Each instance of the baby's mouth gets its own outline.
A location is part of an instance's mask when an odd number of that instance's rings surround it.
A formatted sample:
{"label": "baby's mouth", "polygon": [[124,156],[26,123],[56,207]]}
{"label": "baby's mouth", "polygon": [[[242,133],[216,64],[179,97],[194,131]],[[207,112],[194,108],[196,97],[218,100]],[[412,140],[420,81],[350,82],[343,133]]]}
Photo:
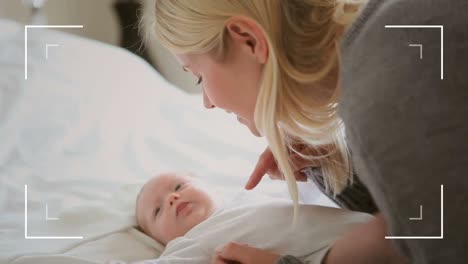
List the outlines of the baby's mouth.
{"label": "baby's mouth", "polygon": [[176,216],[179,216],[180,212],[181,212],[188,206],[189,202],[182,202],[178,204],[176,210]]}

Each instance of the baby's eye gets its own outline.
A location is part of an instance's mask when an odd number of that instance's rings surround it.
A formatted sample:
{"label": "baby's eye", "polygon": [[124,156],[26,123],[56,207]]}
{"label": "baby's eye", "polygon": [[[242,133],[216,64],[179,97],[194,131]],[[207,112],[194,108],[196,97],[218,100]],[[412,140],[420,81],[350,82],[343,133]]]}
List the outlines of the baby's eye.
{"label": "baby's eye", "polygon": [[202,82],[202,78],[201,75],[198,79],[197,83],[195,84],[198,85]]}
{"label": "baby's eye", "polygon": [[156,217],[160,211],[160,207],[158,207],[155,209],[154,216]]}
{"label": "baby's eye", "polygon": [[182,182],[181,184],[176,185],[175,190],[176,191],[177,191],[183,186]]}

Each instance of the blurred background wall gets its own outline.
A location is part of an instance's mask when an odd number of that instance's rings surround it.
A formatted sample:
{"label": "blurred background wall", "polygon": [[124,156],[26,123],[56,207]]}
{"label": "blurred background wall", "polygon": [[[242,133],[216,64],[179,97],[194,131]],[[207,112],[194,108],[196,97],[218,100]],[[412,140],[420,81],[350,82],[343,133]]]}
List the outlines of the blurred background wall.
{"label": "blurred background wall", "polygon": [[[151,10],[154,5],[154,0],[38,0],[0,0],[0,19],[8,19],[16,21],[23,24],[31,24],[32,14],[31,6],[35,3],[40,5],[43,4],[38,13],[45,18],[48,24],[64,25],[79,24],[84,26],[83,29],[61,29],[63,31],[89,38],[113,45],[121,45],[125,48],[135,50],[141,46],[140,40],[136,39],[123,39],[123,37],[138,33],[138,23],[139,17],[144,13],[151,15]],[[189,73],[183,71],[178,63],[172,55],[156,42],[155,38],[151,38],[149,43],[141,48],[146,50],[149,60],[155,68],[158,71],[167,79],[182,89],[190,93],[196,93],[201,91],[200,86],[195,86],[196,78]],[[145,30],[152,30],[148,28]]]}

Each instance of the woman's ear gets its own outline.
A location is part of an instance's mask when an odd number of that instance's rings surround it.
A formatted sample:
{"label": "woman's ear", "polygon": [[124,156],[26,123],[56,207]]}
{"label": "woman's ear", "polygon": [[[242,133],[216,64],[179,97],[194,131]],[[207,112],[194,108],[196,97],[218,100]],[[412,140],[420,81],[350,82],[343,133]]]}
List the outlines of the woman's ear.
{"label": "woman's ear", "polygon": [[234,16],[229,19],[226,23],[226,30],[232,41],[236,42],[242,49],[246,51],[251,55],[255,57],[260,64],[265,64],[268,58],[268,43],[264,32],[260,25],[253,20],[245,17],[239,16]]}

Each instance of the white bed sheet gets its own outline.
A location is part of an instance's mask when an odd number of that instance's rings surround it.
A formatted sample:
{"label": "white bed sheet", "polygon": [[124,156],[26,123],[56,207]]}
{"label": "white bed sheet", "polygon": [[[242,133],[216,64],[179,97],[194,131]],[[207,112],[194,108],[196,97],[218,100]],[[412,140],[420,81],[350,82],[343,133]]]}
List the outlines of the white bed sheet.
{"label": "white bed sheet", "polygon": [[[243,186],[265,144],[264,140],[254,137],[232,117],[219,110],[206,111],[202,106],[201,97],[185,94],[167,82],[145,62],[121,49],[67,34],[41,29],[28,29],[28,79],[24,80],[24,26],[0,19],[0,263],[101,263],[109,259],[133,261],[159,255],[160,248],[134,231],[134,200],[141,184],[156,173],[169,170],[184,170],[194,172],[225,195],[236,192]],[[288,198],[285,183],[265,180],[256,190],[267,195]],[[309,203],[328,204],[327,200],[308,183],[300,186],[303,200]],[[25,239],[25,184],[28,192],[27,223],[29,236],[61,237],[66,236],[83,236],[83,239]],[[59,44],[49,49],[49,58],[45,58],[46,44]]]}

